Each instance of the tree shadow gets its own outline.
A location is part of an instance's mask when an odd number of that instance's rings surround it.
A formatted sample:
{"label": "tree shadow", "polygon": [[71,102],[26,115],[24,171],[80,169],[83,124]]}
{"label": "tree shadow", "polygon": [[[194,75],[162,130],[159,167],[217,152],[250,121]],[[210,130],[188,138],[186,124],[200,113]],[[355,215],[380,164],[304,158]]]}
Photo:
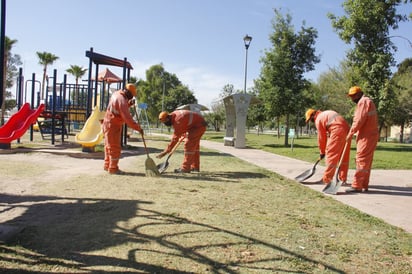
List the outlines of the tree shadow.
{"label": "tree shadow", "polygon": [[[57,146],[52,146],[30,147],[26,147],[22,146],[8,150],[0,150],[0,154],[16,154],[37,153],[41,153],[57,155],[68,156],[73,158],[84,159],[104,159],[104,151],[85,152],[78,150],[70,150],[70,145],[66,146],[62,145],[55,145]],[[129,146],[122,148],[121,157],[124,158],[146,154],[146,152],[143,147]],[[82,146],[77,145],[72,147],[78,149]],[[151,148],[148,148],[150,153]],[[157,151],[154,148],[153,151]]]}
{"label": "tree shadow", "polygon": [[368,190],[369,191],[365,193],[374,194],[390,195],[397,196],[412,196],[412,187],[391,186],[389,185],[369,185]]}
{"label": "tree shadow", "polygon": [[[211,273],[234,273],[254,271],[291,272],[296,273],[296,270],[276,267],[267,267],[268,263],[278,264],[285,260],[297,260],[323,267],[332,273],[345,273],[333,266],[274,244],[260,240],[252,236],[239,233],[234,230],[222,228],[206,222],[198,222],[171,214],[166,214],[149,208],[153,202],[141,200],[125,200],[44,196],[20,196],[1,194],[2,207],[16,208],[24,208],[24,213],[17,217],[4,223],[6,225],[21,226],[25,229],[8,244],[0,244],[0,260],[5,264],[12,262],[29,269],[32,264],[41,265],[43,269],[63,268],[68,270],[92,273],[106,273],[121,272],[125,269],[150,273],[194,273],[175,267],[167,267],[169,261],[186,259],[194,264],[204,267]],[[264,259],[251,257],[246,260],[235,258],[213,258],[207,250],[234,248],[241,248],[246,245],[268,249],[270,256]],[[141,260],[139,254],[152,255],[162,259],[153,263]],[[121,246],[126,250],[127,254],[109,253],[101,251]],[[0,270],[9,273],[31,273],[30,271],[24,271],[0,266]],[[181,240],[201,236],[210,236],[206,242],[187,241]],[[46,269],[42,272],[37,270],[32,273],[49,273]],[[310,271],[300,271],[298,273],[310,273]],[[91,271],[91,269],[103,269],[98,271]]]}
{"label": "tree shadow", "polygon": [[215,172],[211,171],[204,171],[197,173],[191,173],[187,174],[183,173],[181,174],[175,173],[171,172],[166,172],[160,176],[168,178],[173,178],[186,179],[191,181],[196,180],[202,181],[217,182],[224,182],[228,183],[229,182],[233,183],[240,182],[241,179],[245,179],[268,178],[269,176],[261,173],[255,172],[230,171],[225,172],[223,171],[219,171]]}
{"label": "tree shadow", "polygon": [[[286,147],[284,144],[265,144],[264,147],[273,148],[284,148]],[[316,148],[316,146],[310,145],[306,145],[298,144],[294,143],[293,146],[295,148]],[[288,147],[290,147],[291,144],[288,145],[290,146],[287,146]]]}
{"label": "tree shadow", "polygon": [[412,152],[412,144],[411,146],[405,145],[400,145],[396,146],[396,145],[390,147],[382,146],[381,147],[378,143],[376,150],[379,151],[399,152]]}

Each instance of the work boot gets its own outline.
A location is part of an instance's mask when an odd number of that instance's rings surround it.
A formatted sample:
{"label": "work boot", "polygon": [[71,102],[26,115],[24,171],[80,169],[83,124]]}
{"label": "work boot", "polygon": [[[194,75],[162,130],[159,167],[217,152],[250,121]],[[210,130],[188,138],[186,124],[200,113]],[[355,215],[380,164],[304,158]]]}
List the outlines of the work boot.
{"label": "work boot", "polygon": [[175,168],[174,173],[190,173],[190,170],[185,170],[181,168],[177,168],[179,169],[176,169]]}
{"label": "work boot", "polygon": [[109,171],[109,174],[114,175],[125,175],[126,173],[126,172],[119,170],[115,170],[117,171]]}
{"label": "work boot", "polygon": [[362,192],[362,189],[360,189],[351,187],[347,189],[344,191],[347,193],[358,193]]}
{"label": "work boot", "polygon": [[322,180],[324,179],[321,179],[315,183],[327,185],[331,183],[330,182],[326,182]]}
{"label": "work boot", "polygon": [[192,167],[191,172],[198,172],[196,173],[200,172],[200,169],[193,168]]}

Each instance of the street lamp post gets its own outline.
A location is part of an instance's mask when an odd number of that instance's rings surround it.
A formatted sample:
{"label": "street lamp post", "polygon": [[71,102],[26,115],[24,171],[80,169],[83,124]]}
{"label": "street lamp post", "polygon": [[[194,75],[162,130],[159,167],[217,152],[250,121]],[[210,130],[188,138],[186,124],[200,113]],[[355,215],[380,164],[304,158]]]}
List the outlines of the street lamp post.
{"label": "street lamp post", "polygon": [[247,67],[248,53],[248,49],[252,40],[252,37],[246,34],[247,35],[243,38],[246,51],[245,66],[245,71],[244,88],[244,93],[246,93],[246,89],[247,75]]}

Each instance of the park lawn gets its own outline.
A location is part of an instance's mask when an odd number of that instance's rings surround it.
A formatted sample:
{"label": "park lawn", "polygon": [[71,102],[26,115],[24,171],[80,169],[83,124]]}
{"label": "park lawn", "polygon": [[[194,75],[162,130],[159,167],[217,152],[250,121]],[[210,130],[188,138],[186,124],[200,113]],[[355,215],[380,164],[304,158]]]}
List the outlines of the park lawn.
{"label": "park lawn", "polygon": [[[315,162],[319,156],[319,151],[317,145],[317,136],[305,137],[301,137],[288,140],[288,146],[285,146],[285,141],[284,136],[278,137],[272,134],[264,134],[248,133],[246,136],[246,146],[252,148],[258,149],[277,154],[310,162]],[[408,170],[412,168],[412,157],[410,156],[412,152],[412,144],[404,144],[389,142],[384,142],[380,141],[375,151],[373,165],[373,169],[404,169]],[[208,132],[204,135],[204,139],[220,142],[223,142],[224,133]],[[355,168],[356,143],[352,140],[351,149],[351,155],[350,168]]]}
{"label": "park lawn", "polygon": [[[143,151],[138,155],[120,161],[130,161],[136,171],[122,176],[79,174],[68,174],[57,181],[49,182],[40,180],[24,193],[13,194],[3,193],[4,207],[27,207],[26,212],[14,222],[26,227],[13,242],[0,244],[0,271],[7,273],[93,273],[365,273],[411,273],[412,235],[377,218],[368,215],[298,183],[223,153],[210,150],[202,150],[202,172],[198,174],[172,174],[173,167],[179,166],[183,156],[180,148],[170,159],[170,170],[160,177],[146,177],[144,173],[146,156]],[[24,163],[24,173],[16,173],[12,179],[16,181],[27,179],[31,171],[35,173],[46,169],[45,162]],[[148,142],[152,155],[164,148],[167,142],[158,138],[149,138]],[[0,166],[13,166],[6,157],[0,157]],[[133,150],[132,143],[127,150]]]}

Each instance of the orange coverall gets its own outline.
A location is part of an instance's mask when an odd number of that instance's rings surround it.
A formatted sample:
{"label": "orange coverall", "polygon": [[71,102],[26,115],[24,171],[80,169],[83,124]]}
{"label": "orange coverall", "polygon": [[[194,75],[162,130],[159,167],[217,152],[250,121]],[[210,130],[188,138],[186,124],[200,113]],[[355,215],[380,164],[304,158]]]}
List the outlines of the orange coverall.
{"label": "orange coverall", "polygon": [[180,169],[188,171],[195,169],[200,170],[200,140],[206,129],[207,124],[204,119],[199,113],[187,110],[177,110],[171,113],[170,112],[171,118],[172,126],[174,130],[171,141],[165,150],[165,152],[169,153],[177,143],[180,139],[182,135],[183,137],[187,132],[184,148],[184,159]]}
{"label": "orange coverall", "polygon": [[137,131],[141,131],[140,125],[134,121],[130,113],[129,108],[129,104],[128,99],[125,94],[123,90],[119,90],[114,93],[110,99],[105,116],[103,122],[102,126],[104,135],[105,155],[104,160],[104,169],[111,173],[115,173],[119,170],[118,165],[121,153],[121,135],[123,124],[126,123],[130,127]]}
{"label": "orange coverall", "polygon": [[356,156],[356,169],[353,182],[352,183],[352,187],[358,189],[368,189],[369,182],[374,152],[379,139],[378,122],[378,117],[375,105],[371,99],[363,95],[357,104],[354,115],[353,122],[348,135],[350,138],[356,133],[356,140],[357,147]]}
{"label": "orange coverall", "polygon": [[[324,183],[330,183],[333,179],[337,166],[342,155],[346,140],[346,137],[349,131],[349,125],[343,117],[333,110],[327,110],[314,115],[315,123],[318,133],[318,143],[320,154],[324,154],[326,157],[326,167],[322,179]],[[339,170],[338,178],[346,183],[349,165],[350,145],[348,142]]]}

